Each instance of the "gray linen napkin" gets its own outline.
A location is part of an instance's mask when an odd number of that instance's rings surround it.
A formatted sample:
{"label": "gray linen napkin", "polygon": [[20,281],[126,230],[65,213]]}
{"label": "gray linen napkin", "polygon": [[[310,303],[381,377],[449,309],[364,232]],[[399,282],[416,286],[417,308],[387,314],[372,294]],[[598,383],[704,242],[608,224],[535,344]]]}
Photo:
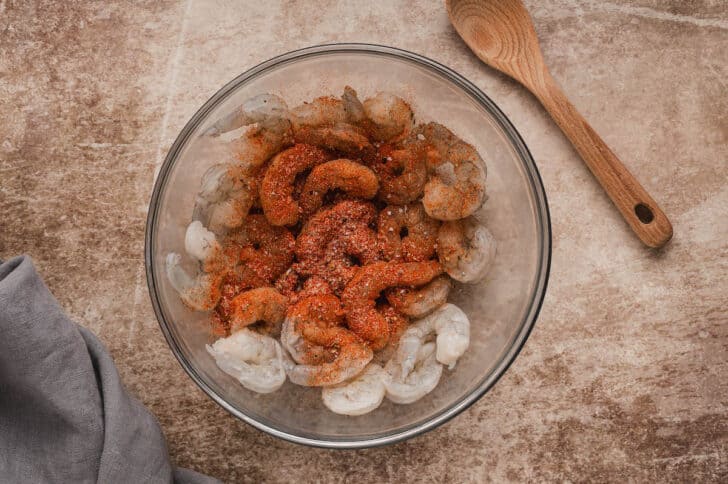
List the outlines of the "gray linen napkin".
{"label": "gray linen napkin", "polygon": [[125,391],[111,358],[99,340],[88,330],[70,321],[38,275],[28,256],[11,259],[0,266],[0,482],[105,483],[145,483],[149,482],[208,483],[219,481],[188,470],[174,469],[170,463],[165,439],[155,418],[144,406]]}

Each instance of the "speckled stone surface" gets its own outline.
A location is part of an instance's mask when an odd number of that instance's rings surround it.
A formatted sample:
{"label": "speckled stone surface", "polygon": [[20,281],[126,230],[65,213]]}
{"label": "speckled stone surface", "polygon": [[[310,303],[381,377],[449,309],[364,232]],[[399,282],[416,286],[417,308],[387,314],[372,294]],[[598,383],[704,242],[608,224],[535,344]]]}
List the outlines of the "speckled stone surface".
{"label": "speckled stone surface", "polygon": [[[479,63],[449,26],[442,2],[378,1],[235,2],[227,1],[68,2],[0,1],[0,258],[30,253],[57,298],[75,320],[95,331],[109,348],[127,387],[159,417],[175,462],[230,482],[345,481],[643,481],[728,481],[728,6],[721,0],[560,0],[528,1],[548,65],[574,103],[661,204],[675,226],[675,239],[660,253],[640,246],[546,113],[524,89]],[[143,252],[144,223],[155,172],[179,130],[199,106],[224,83],[260,61],[295,48],[336,41],[360,41],[387,44],[422,53],[454,68],[481,87],[509,116],[528,144],[540,169],[549,198],[553,228],[553,260],[549,289],[538,324],[514,365],[489,394],[455,420],[423,436],[390,447],[359,451],[334,451],[306,448],[271,438],[234,419],[205,396],[185,374],[166,346],[152,311],[144,279]]]}

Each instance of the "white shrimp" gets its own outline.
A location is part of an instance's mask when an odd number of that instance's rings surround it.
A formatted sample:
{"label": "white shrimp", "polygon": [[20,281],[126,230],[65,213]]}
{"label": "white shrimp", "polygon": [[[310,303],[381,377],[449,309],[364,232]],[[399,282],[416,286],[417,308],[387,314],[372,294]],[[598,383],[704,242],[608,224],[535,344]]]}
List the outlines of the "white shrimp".
{"label": "white shrimp", "polygon": [[189,275],[180,265],[181,255],[174,253],[168,254],[166,260],[166,270],[168,279],[174,288],[179,294],[184,303],[193,309],[204,311],[214,308],[220,297],[218,288],[221,278],[205,273],[213,269],[214,265],[224,264],[222,257],[222,249],[214,234],[208,230],[198,221],[193,221],[187,227],[184,240],[185,252],[201,264],[202,271],[194,277]]}
{"label": "white shrimp", "polygon": [[366,119],[366,113],[363,105],[359,99],[355,90],[349,86],[345,86],[344,92],[341,98],[342,98],[343,105],[346,113],[348,122],[354,124],[358,124],[362,122]]}
{"label": "white shrimp", "polygon": [[222,163],[210,167],[203,175],[193,214],[193,219],[203,221],[213,233],[219,233],[240,226],[254,202],[255,196],[255,191],[249,178],[241,167],[226,163]]}
{"label": "white shrimp", "polygon": [[462,219],[472,214],[481,207],[485,200],[486,165],[474,147],[459,139],[445,127],[436,123],[429,123],[418,129],[418,137],[435,147],[437,153],[436,162],[428,158],[430,177],[425,186],[422,203],[428,215],[433,218],[446,221]]}
{"label": "white shrimp", "polygon": [[407,404],[415,402],[429,393],[437,386],[443,370],[442,366],[436,359],[435,355],[436,351],[434,342],[421,345],[419,341],[412,345],[413,337],[407,339],[403,337],[395,355],[386,365],[385,370],[389,376],[384,382],[387,398],[391,401],[398,404]]}
{"label": "white shrimp", "polygon": [[[287,375],[293,383],[304,386],[328,386],[338,384],[356,376],[372,360],[373,352],[365,345],[346,341],[337,351],[330,352],[325,348],[307,341],[303,337],[295,328],[295,322],[288,318],[284,321],[281,333],[281,342],[295,360],[300,363],[290,368]],[[333,353],[333,361],[316,361],[314,365],[308,358],[313,353],[317,352],[322,355]],[[348,331],[343,328],[337,328],[342,331]]]}
{"label": "white shrimp", "polygon": [[348,119],[348,115],[344,102],[340,99],[330,96],[324,96],[302,104],[291,109],[290,114],[294,132],[298,131],[305,127],[312,128],[323,126],[331,126],[340,123],[346,123]]}
{"label": "white shrimp", "polygon": [[363,103],[363,107],[365,115],[372,123],[372,134],[374,138],[380,141],[386,141],[394,139],[402,139],[409,135],[413,127],[414,115],[408,103],[401,98],[390,93],[380,92],[373,97],[366,99]]}
{"label": "white shrimp", "polygon": [[247,169],[259,167],[273,155],[292,142],[291,131],[290,113],[284,100],[275,95],[267,93],[250,98],[231,113],[214,123],[203,135],[216,137],[222,134],[244,127],[246,128],[239,137],[224,143],[228,152],[226,162]]}
{"label": "white shrimp", "polygon": [[388,379],[388,375],[381,366],[371,362],[359,375],[348,381],[335,386],[323,387],[322,392],[322,399],[325,406],[335,413],[344,415],[355,416],[366,414],[379,407],[385,395],[385,380]]}
{"label": "white shrimp", "polygon": [[184,243],[186,252],[192,257],[204,263],[212,259],[220,253],[221,247],[214,233],[206,229],[200,221],[193,221],[188,226],[186,231]]}
{"label": "white shrimp", "polygon": [[474,283],[483,279],[492,267],[496,255],[497,243],[490,231],[475,218],[471,216],[465,219],[447,222],[443,223],[438,232],[437,254],[440,262],[450,276],[455,280],[466,283]]}
{"label": "white shrimp", "polygon": [[420,318],[425,316],[446,303],[449,294],[452,286],[450,279],[447,275],[442,275],[434,279],[426,285],[420,288],[394,288],[386,293],[387,300],[398,311],[407,316],[415,318]]}
{"label": "white shrimp", "polygon": [[312,102],[303,104],[292,109],[291,116],[295,141],[347,153],[359,152],[371,146],[364,130],[356,125],[365,119],[363,106],[359,101],[354,90],[347,86],[341,99],[328,96],[316,98]]}
{"label": "white shrimp", "polygon": [[345,153],[358,153],[371,146],[365,132],[359,127],[346,123],[337,123],[331,126],[303,127],[295,133],[295,141]]}
{"label": "white shrimp", "polygon": [[228,144],[232,155],[230,161],[238,164],[245,169],[250,170],[261,166],[274,155],[292,143],[291,126],[289,119],[281,117],[275,117],[248,126],[241,136]]}
{"label": "white shrimp", "polygon": [[243,292],[234,297],[230,302],[230,327],[233,332],[259,322],[264,324],[259,329],[272,336],[279,336],[288,302],[287,298],[271,287],[260,287]]}
{"label": "white shrimp", "polygon": [[206,345],[207,351],[215,360],[218,367],[226,373],[234,377],[245,387],[257,393],[270,393],[281,387],[286,379],[286,369],[292,364],[278,342],[273,338],[245,329],[234,332],[230,337],[219,339],[211,345]]}
{"label": "white shrimp", "polygon": [[436,342],[436,360],[453,370],[458,359],[462,356],[469,346],[470,342],[470,323],[468,317],[459,307],[449,303],[442,306],[427,316],[414,322],[402,335],[401,341],[406,341],[405,345],[409,344],[414,345],[417,339],[423,344],[433,332],[437,335]]}
{"label": "white shrimp", "polygon": [[192,309],[200,311],[207,311],[213,309],[219,300],[221,295],[219,290],[220,282],[219,278],[203,272],[194,277],[190,276],[180,265],[181,257],[178,253],[169,253],[166,258],[166,273],[171,285],[178,293],[183,302]]}
{"label": "white shrimp", "polygon": [[264,93],[250,98],[243,102],[240,106],[230,113],[217,121],[205,131],[204,135],[209,136],[217,136],[223,133],[248,125],[259,123],[264,123],[272,119],[278,118],[287,119],[289,116],[288,106],[284,100],[278,96],[268,93]]}
{"label": "white shrimp", "polygon": [[339,321],[328,318],[341,317],[340,303],[334,295],[320,295],[303,299],[289,309],[281,333],[281,342],[298,364],[291,368],[288,372],[289,379],[296,384],[306,386],[327,386],[339,384],[358,375],[373,358],[373,352],[360,338],[350,331],[338,325]]}

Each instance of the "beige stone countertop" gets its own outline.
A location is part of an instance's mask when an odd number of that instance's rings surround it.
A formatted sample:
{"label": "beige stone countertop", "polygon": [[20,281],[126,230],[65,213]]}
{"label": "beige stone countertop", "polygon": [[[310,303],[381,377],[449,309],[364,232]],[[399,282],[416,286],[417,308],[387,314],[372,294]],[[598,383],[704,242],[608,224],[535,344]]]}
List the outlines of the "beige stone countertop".
{"label": "beige stone countertop", "polygon": [[[71,318],[95,331],[108,347],[129,390],[159,416],[174,462],[228,481],[267,482],[314,481],[365,482],[370,481],[493,482],[514,481],[728,481],[728,3],[718,0],[527,0],[548,66],[571,100],[664,208],[674,225],[675,239],[660,253],[640,245],[546,112],[522,87],[478,62],[449,24],[442,1],[207,1],[85,2],[0,0],[0,259],[27,252]],[[213,93],[239,73],[275,55],[308,45],[343,41],[386,44],[414,51],[446,64],[475,83],[499,105],[523,136],[539,167],[550,204],[553,232],[553,258],[548,292],[538,321],[522,353],[492,391],[453,421],[425,435],[389,447],[355,451],[311,449],[274,439],[237,420],[211,401],[186,375],[164,341],[150,304],[144,273],[143,243],[146,214],[155,172],[182,126]]]}

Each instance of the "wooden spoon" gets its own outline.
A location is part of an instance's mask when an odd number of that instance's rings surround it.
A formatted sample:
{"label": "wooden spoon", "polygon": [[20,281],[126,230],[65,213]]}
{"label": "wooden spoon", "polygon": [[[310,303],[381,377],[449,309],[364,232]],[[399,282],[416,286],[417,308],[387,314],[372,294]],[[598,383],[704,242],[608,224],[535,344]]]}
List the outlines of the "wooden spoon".
{"label": "wooden spoon", "polygon": [[544,62],[536,33],[528,13],[520,0],[446,0],[447,9],[452,24],[465,42],[482,61],[518,81],[536,96],[571,142],[629,225],[642,242],[650,247],[660,248],[672,238],[672,226],[658,205],[569,101],[550,74]]}

